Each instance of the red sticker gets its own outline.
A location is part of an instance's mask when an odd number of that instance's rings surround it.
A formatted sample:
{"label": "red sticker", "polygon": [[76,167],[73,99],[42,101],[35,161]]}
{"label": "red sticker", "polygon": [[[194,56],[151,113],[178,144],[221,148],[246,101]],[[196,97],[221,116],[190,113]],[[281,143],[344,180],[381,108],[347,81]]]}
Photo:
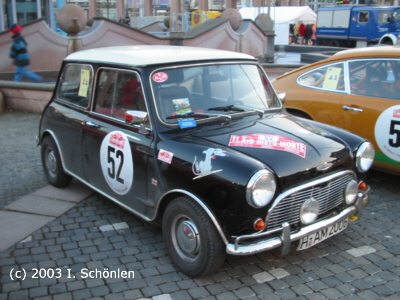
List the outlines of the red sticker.
{"label": "red sticker", "polygon": [[230,139],[229,146],[247,147],[254,148],[272,149],[276,150],[280,150],[293,153],[300,156],[304,158],[306,154],[306,145],[288,138],[277,135],[263,134],[251,134],[249,135],[240,136],[236,135],[232,135]]}
{"label": "red sticker", "polygon": [[162,72],[159,72],[153,75],[153,79],[155,82],[159,82],[160,83],[166,81],[168,79],[168,75],[166,73]]}
{"label": "red sticker", "polygon": [[161,148],[158,156],[158,159],[169,164],[171,164],[173,156],[173,153],[166,151],[162,149]]}
{"label": "red sticker", "polygon": [[110,140],[110,144],[112,144],[122,149],[124,149],[125,143],[125,139],[123,135],[117,132],[118,133],[112,134],[111,133]]}

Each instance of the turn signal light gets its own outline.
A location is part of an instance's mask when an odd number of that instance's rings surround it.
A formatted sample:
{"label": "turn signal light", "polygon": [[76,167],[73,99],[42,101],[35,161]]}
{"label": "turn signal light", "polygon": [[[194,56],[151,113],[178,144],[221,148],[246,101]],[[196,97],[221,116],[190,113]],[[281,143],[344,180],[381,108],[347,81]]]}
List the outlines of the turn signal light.
{"label": "turn signal light", "polygon": [[261,231],[265,229],[265,223],[262,219],[258,219],[254,224],[254,229],[258,231]]}
{"label": "turn signal light", "polygon": [[365,182],[361,181],[360,182],[358,186],[359,190],[363,190],[362,191],[367,189],[367,184]]}

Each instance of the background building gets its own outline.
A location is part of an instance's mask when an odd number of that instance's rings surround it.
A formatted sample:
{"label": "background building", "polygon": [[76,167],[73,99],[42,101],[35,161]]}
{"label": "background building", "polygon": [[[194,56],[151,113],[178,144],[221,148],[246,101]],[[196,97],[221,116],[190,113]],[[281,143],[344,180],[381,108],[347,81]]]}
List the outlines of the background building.
{"label": "background building", "polygon": [[[45,18],[47,24],[53,29],[57,31],[57,25],[55,21],[55,14],[67,3],[74,3],[79,5],[84,8],[89,19],[98,16],[117,21],[122,20],[127,14],[131,17],[158,16],[168,15],[170,12],[171,5],[175,6],[175,10],[179,12],[197,10],[214,10],[221,11],[227,8],[239,8],[243,6],[268,6],[268,0],[77,0],[73,1],[61,0],[0,0],[0,31],[5,30],[15,23],[23,24],[41,18]],[[336,4],[336,0],[271,0],[271,6],[301,6],[308,5],[316,12],[320,6],[332,5]],[[400,0],[343,0],[361,4],[367,1],[379,5],[398,5]]]}

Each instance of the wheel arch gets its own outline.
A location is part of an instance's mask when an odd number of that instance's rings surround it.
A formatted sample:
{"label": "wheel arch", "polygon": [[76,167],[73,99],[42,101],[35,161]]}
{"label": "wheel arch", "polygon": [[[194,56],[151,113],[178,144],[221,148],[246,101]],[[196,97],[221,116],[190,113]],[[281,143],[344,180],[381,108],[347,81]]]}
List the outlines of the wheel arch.
{"label": "wheel arch", "polygon": [[188,191],[180,189],[174,189],[164,194],[159,202],[157,209],[156,215],[154,220],[161,221],[165,210],[169,203],[175,199],[181,196],[187,196],[195,202],[204,210],[211,220],[221,237],[224,244],[228,245],[229,243],[217,219],[213,213],[205,203],[201,199],[201,198]]}
{"label": "wheel arch", "polygon": [[305,111],[294,108],[286,108],[286,109],[288,113],[298,117],[307,118],[305,119],[313,120],[313,118],[306,112]]}
{"label": "wheel arch", "polygon": [[379,41],[379,45],[389,45],[387,44],[395,45],[397,40],[397,37],[392,34],[387,34],[383,35]]}
{"label": "wheel arch", "polygon": [[38,146],[39,144],[40,146],[43,140],[43,139],[49,136],[52,138],[55,143],[61,159],[61,163],[63,168],[65,172],[69,174],[69,173],[65,167],[64,158],[60,145],[56,136],[53,131],[49,130],[45,130],[41,135],[39,138]]}

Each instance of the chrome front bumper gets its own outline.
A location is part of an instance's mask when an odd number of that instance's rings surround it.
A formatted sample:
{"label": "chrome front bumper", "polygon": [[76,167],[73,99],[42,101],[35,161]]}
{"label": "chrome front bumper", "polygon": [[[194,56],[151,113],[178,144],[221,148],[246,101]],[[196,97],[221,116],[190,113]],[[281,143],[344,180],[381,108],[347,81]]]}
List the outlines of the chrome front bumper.
{"label": "chrome front bumper", "polygon": [[[268,236],[275,232],[267,232],[251,235],[237,237],[235,243],[228,244],[226,248],[227,254],[234,255],[250,255],[271,250],[276,248],[281,247],[282,251],[282,255],[287,255],[290,251],[290,247],[291,243],[311,234],[326,228],[353,215],[358,214],[360,217],[365,201],[366,205],[369,201],[367,194],[370,188],[358,194],[357,200],[354,205],[350,206],[337,215],[302,228],[298,231],[291,233],[289,224],[285,222],[280,229],[281,235],[278,237],[268,238]],[[263,237],[265,235],[268,239],[266,240],[252,244],[240,245],[240,241]]]}

